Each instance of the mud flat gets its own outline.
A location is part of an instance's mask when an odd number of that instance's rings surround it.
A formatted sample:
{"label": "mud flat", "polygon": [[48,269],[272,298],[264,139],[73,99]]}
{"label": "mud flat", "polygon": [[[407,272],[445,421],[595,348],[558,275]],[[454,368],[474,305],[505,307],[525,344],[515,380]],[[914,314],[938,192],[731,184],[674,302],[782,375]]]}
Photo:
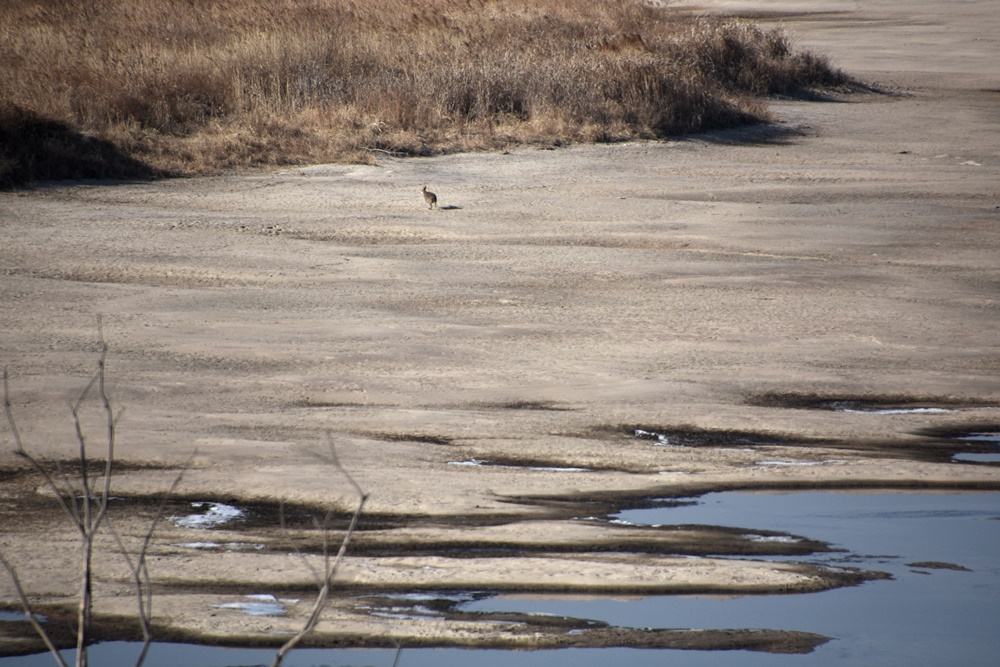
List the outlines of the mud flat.
{"label": "mud flat", "polygon": [[[152,183],[60,183],[0,196],[0,351],[10,374],[12,408],[26,446],[40,456],[65,460],[77,451],[68,406],[90,379],[98,356],[95,318],[101,313],[109,346],[108,391],[125,412],[118,426],[115,522],[131,541],[140,538],[160,494],[192,451],[198,451],[176,496],[178,517],[195,501],[238,508],[244,514],[210,528],[168,522],[158,531],[150,568],[157,586],[156,617],[161,637],[272,644],[305,616],[321,539],[309,520],[335,501],[348,514],[355,498],[326,453],[328,431],[342,463],[370,495],[361,533],[341,576],[344,589],[319,627],[318,642],[544,646],[554,638],[527,619],[377,617],[357,610],[351,594],[454,589],[626,593],[807,591],[864,581],[866,572],[718,558],[727,555],[796,555],[824,549],[822,534],[803,541],[753,540],[718,527],[660,530],[592,520],[648,501],[723,489],[838,488],[997,489],[1000,477],[996,464],[954,455],[989,453],[961,434],[996,433],[1000,424],[997,233],[1000,216],[1000,135],[997,116],[1000,20],[986,3],[831,2],[773,2],[761,20],[784,22],[799,44],[825,54],[881,92],[774,101],[775,124],[672,141],[382,162],[379,166],[318,166],[271,173]],[[0,545],[44,610],[57,616],[75,587],[75,537],[3,435]],[[128,638],[133,602],[123,566],[111,558],[98,571],[98,609],[109,637]],[[288,600],[283,616],[255,616],[217,607],[263,591]],[[665,639],[576,626],[558,640],[628,645]],[[23,629],[4,622],[1,651],[26,650]],[[705,2],[698,9],[739,13],[761,3]],[[99,443],[102,416],[96,406],[84,414],[84,427]],[[425,183],[439,195],[440,210],[425,209],[419,187]],[[0,576],[0,601],[14,609],[14,588]],[[280,499],[294,516],[286,532],[275,518]]]}

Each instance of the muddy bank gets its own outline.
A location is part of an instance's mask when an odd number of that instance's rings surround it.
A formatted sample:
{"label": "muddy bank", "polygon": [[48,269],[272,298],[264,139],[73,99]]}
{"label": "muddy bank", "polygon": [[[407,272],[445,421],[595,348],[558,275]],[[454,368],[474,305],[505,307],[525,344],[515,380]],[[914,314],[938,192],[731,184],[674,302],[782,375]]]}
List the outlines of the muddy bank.
{"label": "muddy bank", "polygon": [[[280,619],[221,614],[211,605],[236,602],[266,583],[305,600],[320,542],[309,521],[334,502],[345,516],[356,500],[325,447],[328,432],[342,465],[370,495],[364,528],[342,576],[349,592],[492,586],[518,590],[786,592],[851,583],[808,568],[713,556],[796,553],[823,548],[821,534],[805,542],[757,541],[713,526],[654,530],[595,521],[616,507],[726,488],[886,487],[976,489],[1000,487],[997,465],[954,459],[955,453],[985,454],[987,445],[958,437],[1000,425],[996,235],[1000,162],[995,93],[997,17],[974,2],[956,8],[915,0],[855,7],[834,0],[824,15],[794,2],[776,3],[794,36],[885,91],[840,98],[775,100],[776,126],[647,143],[396,161],[363,167],[326,165],[276,172],[143,184],[60,183],[0,198],[1,360],[10,370],[11,406],[26,446],[49,460],[67,460],[77,449],[69,408],[93,374],[98,355],[96,315],[104,318],[110,397],[126,411],[118,423],[114,494],[136,502],[116,523],[131,546],[144,534],[156,499],[195,450],[172,512],[182,516],[181,500],[269,510],[209,531],[167,523],[157,532],[152,562],[159,633],[270,642],[306,614],[301,602]],[[15,455],[6,429],[0,459],[1,550],[15,563],[33,599],[55,613],[74,591],[76,537]],[[491,622],[359,618],[344,596],[331,609],[324,637],[400,637],[414,642],[489,643],[501,635]],[[130,615],[134,604],[121,562],[101,562],[98,613],[107,618]],[[96,452],[104,426],[99,406],[86,404],[81,422]],[[281,500],[295,516],[286,536],[273,522]],[[439,195],[441,210],[427,211],[419,191],[424,182]],[[11,582],[0,577],[0,598],[8,610],[16,602]],[[710,6],[742,12],[738,2]]]}
{"label": "muddy bank", "polygon": [[[776,629],[689,630],[616,628],[590,619],[518,613],[467,612],[458,607],[462,602],[500,592],[602,596],[673,594],[747,595],[808,593],[887,576],[854,568],[709,557],[705,554],[808,554],[827,549],[822,543],[774,534],[699,526],[659,529],[614,524],[591,517],[576,521],[489,521],[485,526],[444,527],[396,520],[394,529],[382,525],[363,530],[337,574],[335,591],[315,631],[303,645],[332,647],[453,646],[516,649],[622,647],[694,649],[739,649],[785,653],[807,652],[828,639],[817,634]],[[188,519],[201,514],[176,514],[160,531],[148,565],[154,571],[155,631],[156,640],[230,646],[278,646],[302,625],[316,596],[315,573],[323,571],[322,531],[259,525],[249,516],[247,524],[198,528]],[[22,568],[23,582],[43,600],[38,606],[58,640],[71,646],[72,600],[57,591],[72,589],[73,533],[52,529],[53,521],[37,517],[34,528],[24,521],[18,528],[29,531],[45,526],[50,539],[39,550],[25,549],[20,556],[52,563],[51,549],[67,549],[65,570],[56,572]],[[128,572],[118,558],[107,558],[97,564],[95,639],[139,639]],[[0,622],[0,637],[5,655],[43,650],[24,622]],[[111,517],[118,529],[132,534],[147,517],[118,506]],[[98,550],[113,554],[114,546],[104,540]]]}

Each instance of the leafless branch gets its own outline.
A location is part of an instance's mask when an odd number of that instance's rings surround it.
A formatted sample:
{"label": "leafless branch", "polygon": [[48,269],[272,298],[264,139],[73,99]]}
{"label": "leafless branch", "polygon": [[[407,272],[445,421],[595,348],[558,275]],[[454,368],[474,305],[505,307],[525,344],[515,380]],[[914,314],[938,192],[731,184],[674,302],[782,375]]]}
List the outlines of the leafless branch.
{"label": "leafless branch", "polygon": [[59,651],[54,644],[43,626],[39,623],[35,615],[15,569],[13,565],[8,562],[0,552],[0,563],[4,566],[13,582],[21,603],[24,612],[29,622],[45,644],[53,656],[58,665],[62,667],[68,667],[65,661]]}
{"label": "leafless branch", "polygon": [[102,319],[98,315],[98,329],[101,348],[98,376],[98,394],[105,411],[107,425],[106,429],[107,447],[105,462],[105,472],[103,492],[101,498],[100,517],[106,514],[110,495],[110,488],[114,458],[115,439],[118,422],[121,416],[121,411],[116,415],[106,391],[105,381],[108,346],[104,336]]}
{"label": "leafless branch", "polygon": [[[14,437],[15,445],[14,453],[27,461],[43,478],[64,510],[79,528],[81,524],[81,519],[77,510],[75,499],[75,493],[63,473],[63,480],[69,492],[64,494],[50,473],[31,455],[24,449],[12,410],[9,391],[8,371],[5,367],[3,376],[4,392],[4,405],[6,417]],[[61,468],[57,468],[61,472]]]}
{"label": "leafless branch", "polygon": [[[15,440],[15,454],[28,461],[42,477],[63,509],[80,533],[82,550],[79,601],[77,620],[77,644],[76,667],[85,667],[87,663],[87,648],[92,611],[94,542],[98,532],[107,515],[113,466],[116,429],[120,415],[116,414],[105,390],[106,362],[108,347],[104,337],[102,323],[98,317],[98,325],[101,348],[97,371],[71,407],[71,412],[79,451],[80,488],[79,492],[61,465],[56,463],[57,478],[34,457],[25,450],[13,416],[9,392],[8,370],[4,369],[4,410]],[[96,386],[107,423],[107,445],[104,482],[100,492],[96,497],[88,468],[90,460],[87,450],[87,441],[80,416],[83,405]],[[5,562],[5,567],[14,579],[15,573]],[[47,636],[42,635],[43,641],[50,643]]]}
{"label": "leafless branch", "polygon": [[279,667],[286,654],[297,646],[315,627],[326,604],[335,575],[347,552],[368,496],[341,464],[329,432],[326,433],[330,455],[330,461],[344,476],[358,495],[358,503],[346,532],[343,537],[337,555],[331,560],[329,545],[329,525],[333,512],[333,508],[328,512],[323,527],[324,553],[324,576],[315,602],[308,618],[302,628],[279,649],[270,667]]}
{"label": "leafless branch", "polygon": [[[313,577],[317,587],[320,588],[323,580],[320,574],[309,560],[301,551],[295,543],[286,525],[285,512],[285,500],[281,499],[279,505],[280,528],[289,546],[299,558],[305,567],[309,570]],[[321,529],[317,522],[313,519],[316,528]]]}
{"label": "leafless branch", "polygon": [[143,645],[135,663],[136,667],[141,666],[150,648],[153,636],[151,627],[152,611],[152,587],[147,565],[147,556],[153,535],[164,516],[167,502],[172,498],[197,453],[195,449],[180,470],[169,488],[162,496],[156,513],[149,526],[134,560],[130,555],[119,533],[111,521],[107,518],[107,526],[113,537],[131,572],[138,609],[139,619],[143,637]]}
{"label": "leafless branch", "polygon": [[9,425],[11,429],[15,444],[15,454],[19,455],[23,455],[24,451],[20,435],[13,417],[9,395],[9,370],[5,367],[3,373],[4,403],[5,414]]}

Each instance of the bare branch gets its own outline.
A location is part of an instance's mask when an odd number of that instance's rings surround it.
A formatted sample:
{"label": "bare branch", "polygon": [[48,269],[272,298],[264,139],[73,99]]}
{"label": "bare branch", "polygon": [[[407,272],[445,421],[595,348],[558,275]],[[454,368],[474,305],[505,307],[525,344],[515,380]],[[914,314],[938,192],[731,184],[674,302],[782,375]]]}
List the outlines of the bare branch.
{"label": "bare branch", "polygon": [[0,552],[0,562],[7,571],[11,578],[19,597],[24,612],[29,622],[52,654],[57,663],[62,667],[68,667],[62,656],[43,627],[38,621],[35,615],[15,569],[4,557]]}
{"label": "bare branch", "polygon": [[79,529],[83,532],[83,521],[80,512],[79,502],[82,497],[70,476],[64,468],[62,463],[58,459],[53,461],[55,468],[57,474],[53,474],[54,480],[62,484],[64,495],[72,511],[72,515]]}
{"label": "bare branch", "polygon": [[15,443],[15,453],[19,455],[23,455],[24,451],[19,433],[12,413],[9,395],[9,375],[8,368],[5,367],[3,373],[4,407],[7,420],[12,432]]}
{"label": "bare branch", "polygon": [[102,366],[100,362],[98,368],[76,401],[71,407],[71,414],[73,419],[79,450],[79,455],[81,482],[83,489],[83,515],[82,519],[86,530],[90,529],[92,525],[90,508],[91,504],[91,488],[87,466],[88,458],[85,438],[79,416],[83,404],[93,388],[100,380],[102,373]]}
{"label": "bare branch", "polygon": [[333,464],[349,482],[359,497],[363,502],[367,500],[368,495],[364,492],[360,486],[343,466],[340,462],[336,448],[332,440],[331,432],[327,431],[326,434],[327,442],[330,453],[330,457]]}
{"label": "bare branch", "polygon": [[317,587],[321,589],[323,578],[305,555],[301,551],[295,543],[287,527],[285,519],[285,500],[281,499],[279,503],[279,507],[280,529],[286,540],[288,545],[292,549],[312,575]]}
{"label": "bare branch", "polygon": [[101,352],[98,364],[98,393],[105,411],[107,422],[107,450],[105,462],[105,475],[100,507],[97,523],[99,523],[107,511],[112,473],[117,422],[121,415],[115,415],[105,387],[106,363],[108,351],[108,346],[104,336],[102,318],[98,314],[98,330],[101,347]]}
{"label": "bare branch", "polygon": [[15,454],[28,461],[31,465],[43,478],[66,513],[78,528],[82,529],[81,517],[76,506],[75,491],[63,473],[63,481],[67,489],[65,494],[60,489],[52,475],[42,467],[40,463],[24,449],[13,414],[10,400],[8,378],[8,372],[5,367],[3,376],[4,392],[4,407],[7,420],[13,434],[15,442]]}
{"label": "bare branch", "polygon": [[147,554],[155,531],[165,513],[166,504],[176,491],[198,450],[196,448],[187,459],[168,490],[162,495],[157,511],[145,535],[139,551],[134,562],[120,535],[109,518],[105,521],[115,541],[131,572],[138,608],[140,624],[143,636],[143,644],[135,664],[138,667],[144,662],[152,641],[151,621],[152,617],[152,587],[147,565]]}
{"label": "bare branch", "polygon": [[329,432],[326,433],[330,452],[330,461],[347,479],[359,496],[359,501],[335,558],[331,563],[328,540],[329,532],[329,524],[333,511],[328,512],[323,529],[325,574],[319,593],[308,618],[302,628],[279,649],[270,667],[279,667],[286,654],[296,647],[315,627],[326,604],[335,575],[347,552],[368,496],[341,464]]}
{"label": "bare branch", "polygon": [[[139,554],[139,561],[145,570],[146,557],[152,540],[154,532],[164,516],[167,503],[174,494],[198,452],[196,447],[192,452],[177,475],[169,488],[163,495],[155,516],[144,538]],[[149,611],[151,598],[147,598],[146,614],[149,615]],[[148,571],[145,576],[148,582]]]}
{"label": "bare branch", "polygon": [[77,667],[86,667],[88,660],[86,648],[88,644],[91,619],[93,589],[92,585],[93,563],[93,534],[88,532],[83,538],[83,555],[81,565],[81,576],[78,608],[77,641],[76,663]]}
{"label": "bare branch", "polygon": [[[15,454],[27,460],[42,477],[80,533],[82,550],[78,605],[76,666],[85,667],[88,659],[87,650],[93,605],[93,570],[95,539],[102,523],[107,520],[113,470],[117,424],[122,413],[116,414],[106,391],[105,379],[108,348],[104,335],[101,318],[97,317],[101,349],[97,371],[71,407],[71,412],[79,451],[80,493],[60,463],[56,461],[56,474],[47,470],[25,450],[13,416],[9,392],[9,373],[4,369],[4,411],[14,436]],[[103,407],[107,425],[107,450],[104,465],[104,477],[102,489],[96,495],[90,472],[86,438],[81,420],[82,407],[95,388]],[[141,621],[146,639],[139,663],[144,659],[150,638],[148,622],[151,602],[151,591],[146,563],[146,556],[153,533],[163,513],[166,496],[144,540],[136,562],[129,557],[120,536],[112,525],[111,530],[131,569],[136,586]],[[4,560],[3,564],[13,578],[25,605],[27,601],[13,567]],[[183,469],[167,494],[173,491],[183,475]],[[50,644],[44,632],[40,632],[46,642]],[[26,613],[30,614],[30,607],[26,606]],[[58,655],[59,664],[64,664]]]}
{"label": "bare branch", "polygon": [[72,416],[79,448],[79,455],[82,492],[81,506],[82,504],[81,530],[85,535],[92,529],[91,512],[91,491],[87,469],[87,463],[86,442],[79,416],[79,410],[80,404],[78,403],[72,409]]}

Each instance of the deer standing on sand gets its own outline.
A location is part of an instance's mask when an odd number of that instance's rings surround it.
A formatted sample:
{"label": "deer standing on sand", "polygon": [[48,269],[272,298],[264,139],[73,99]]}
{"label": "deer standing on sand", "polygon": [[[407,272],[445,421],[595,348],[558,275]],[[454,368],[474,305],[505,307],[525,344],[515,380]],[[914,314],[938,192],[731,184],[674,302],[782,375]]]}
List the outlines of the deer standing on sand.
{"label": "deer standing on sand", "polygon": [[422,189],[423,195],[425,201],[428,205],[430,210],[437,206],[437,196],[432,192],[427,191],[425,184]]}

